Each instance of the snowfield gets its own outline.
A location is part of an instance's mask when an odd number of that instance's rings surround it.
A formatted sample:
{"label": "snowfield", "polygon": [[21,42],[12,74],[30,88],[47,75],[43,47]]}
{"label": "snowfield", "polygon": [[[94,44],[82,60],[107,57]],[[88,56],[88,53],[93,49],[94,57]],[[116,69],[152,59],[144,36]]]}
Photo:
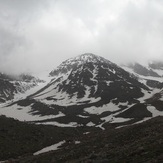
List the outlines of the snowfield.
{"label": "snowfield", "polygon": [[30,112],[31,110],[31,106],[22,107],[16,104],[13,105],[8,107],[2,106],[4,107],[0,107],[0,115],[5,115],[7,117],[13,118],[18,120],[21,121],[36,121],[49,119],[56,118],[60,117],[65,116],[62,112],[58,112],[60,113],[57,115],[39,116],[41,115],[32,115]]}

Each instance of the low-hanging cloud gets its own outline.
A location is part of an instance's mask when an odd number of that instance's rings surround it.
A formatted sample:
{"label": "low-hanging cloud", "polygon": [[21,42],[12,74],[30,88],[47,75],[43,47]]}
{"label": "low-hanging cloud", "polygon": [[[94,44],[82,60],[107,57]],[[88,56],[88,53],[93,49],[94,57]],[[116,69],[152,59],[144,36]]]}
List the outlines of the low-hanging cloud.
{"label": "low-hanging cloud", "polygon": [[41,0],[30,0],[26,1],[16,0],[0,0],[0,71],[17,72],[21,72],[25,71],[37,73],[46,70],[50,70],[66,59],[87,52],[91,52],[104,57],[112,61],[117,63],[136,60],[137,61],[147,61],[151,59],[156,59],[163,60],[162,54],[163,50],[162,41],[163,43],[163,2],[160,0],[113,0],[81,0],[49,0],[45,1]]}

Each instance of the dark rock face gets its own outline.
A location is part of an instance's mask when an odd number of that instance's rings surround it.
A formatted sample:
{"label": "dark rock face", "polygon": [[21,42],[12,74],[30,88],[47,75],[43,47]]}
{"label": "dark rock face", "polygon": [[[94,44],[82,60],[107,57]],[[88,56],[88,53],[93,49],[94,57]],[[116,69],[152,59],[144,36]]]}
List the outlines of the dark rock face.
{"label": "dark rock face", "polygon": [[158,81],[152,80],[147,80],[146,84],[150,87],[152,88],[156,88],[161,89],[163,88],[163,81],[162,83]]}
{"label": "dark rock face", "polygon": [[117,117],[130,118],[140,118],[142,119],[146,117],[152,117],[152,113],[148,111],[146,107],[147,107],[146,104],[137,104],[131,107],[131,108],[126,111],[123,111],[125,112],[119,114]]}
{"label": "dark rock face", "polygon": [[[107,103],[111,100],[117,98],[119,102],[123,102],[127,101],[131,102],[136,101],[135,99],[144,96],[140,89],[150,90],[146,86],[137,81],[136,77],[131,75],[115,64],[101,57],[90,54],[85,54],[78,57],[68,60],[64,62],[49,74],[55,78],[46,87],[42,89],[42,93],[44,91],[53,85],[55,90],[66,93],[72,99],[76,94],[78,99],[83,98],[88,94],[88,98],[98,98],[100,97],[103,103]],[[41,96],[41,91],[40,91],[33,95],[33,97],[37,96],[37,97]],[[54,95],[51,95],[50,99],[57,100]],[[68,75],[65,77],[63,76]]]}
{"label": "dark rock face", "polygon": [[24,92],[32,87],[36,86],[38,82],[43,82],[43,81],[34,77],[30,75],[21,74],[20,76],[4,74],[5,73],[0,73],[0,103],[5,102],[8,100],[12,100],[14,98],[15,94],[20,93],[24,93]]}
{"label": "dark rock face", "polygon": [[14,97],[14,93],[18,92],[17,91],[14,85],[8,81],[6,80],[0,79],[0,104],[2,102],[6,102],[4,101],[9,100],[13,98]]}

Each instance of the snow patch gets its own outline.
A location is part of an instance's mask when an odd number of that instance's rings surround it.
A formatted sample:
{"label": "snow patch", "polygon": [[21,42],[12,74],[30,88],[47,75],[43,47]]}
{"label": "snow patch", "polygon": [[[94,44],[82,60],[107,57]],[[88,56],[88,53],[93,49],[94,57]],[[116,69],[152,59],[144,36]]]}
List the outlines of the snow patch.
{"label": "snow patch", "polygon": [[78,117],[85,118],[89,118],[89,116],[77,115]]}
{"label": "snow patch", "polygon": [[95,126],[96,125],[92,122],[90,122],[86,124],[86,126],[91,127],[91,126]]}
{"label": "snow patch", "polygon": [[29,112],[32,111],[31,106],[32,105],[24,107],[23,105],[23,107],[16,104],[13,105],[8,107],[1,107],[0,110],[0,115],[5,115],[6,117],[10,117],[16,119],[20,121],[36,121],[48,119],[61,117],[66,115],[61,112],[58,113],[60,114],[54,115],[48,115],[44,116],[36,115],[31,115],[33,114]]}
{"label": "snow patch", "polygon": [[32,155],[37,155],[51,151],[58,150],[60,146],[64,144],[65,143],[65,139],[64,141],[62,141],[58,143],[44,148],[39,151],[36,152]]}
{"label": "snow patch", "polygon": [[146,99],[149,99],[150,98],[155,94],[160,92],[160,89],[152,89],[154,90],[150,93],[147,91],[143,89],[141,89],[141,91],[144,95],[144,96],[138,99],[136,99],[140,101],[140,103],[144,103]]}
{"label": "snow patch", "polygon": [[78,141],[75,141],[75,144],[80,144],[82,142]]}
{"label": "snow patch", "polygon": [[106,122],[115,123],[120,123],[125,122],[131,120],[131,118],[123,118],[119,117],[121,118],[117,117],[112,116],[114,115],[109,115],[109,116],[101,118],[101,120],[105,120],[105,124]]}
{"label": "snow patch", "polygon": [[147,110],[151,112],[152,113],[152,117],[163,116],[163,111],[161,111],[157,110],[154,106],[147,106]]}
{"label": "snow patch", "polygon": [[94,106],[83,109],[90,114],[95,114],[99,115],[103,113],[104,112],[108,111],[113,112],[121,109],[116,105],[112,103],[107,103],[109,104],[106,104],[100,107],[96,107]]}
{"label": "snow patch", "polygon": [[82,126],[80,125],[75,122],[71,122],[67,124],[65,124],[57,122],[40,122],[35,124],[41,125],[39,124],[47,125],[51,125],[61,127],[73,127]]}

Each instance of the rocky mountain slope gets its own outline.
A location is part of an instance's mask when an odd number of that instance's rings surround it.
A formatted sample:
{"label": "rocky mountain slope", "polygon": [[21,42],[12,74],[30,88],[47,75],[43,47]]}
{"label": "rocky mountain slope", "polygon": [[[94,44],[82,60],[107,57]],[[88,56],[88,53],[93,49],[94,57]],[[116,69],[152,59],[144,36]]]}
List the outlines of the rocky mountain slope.
{"label": "rocky mountain slope", "polygon": [[[104,129],[110,124],[115,124],[115,127],[138,123],[163,114],[161,106],[162,100],[162,96],[161,89],[154,89],[146,84],[147,83],[140,82],[139,78],[133,74],[126,71],[115,64],[101,57],[87,53],[67,60],[49,73],[53,78],[47,85],[35,93],[22,100],[17,101],[7,106],[0,110],[1,114],[18,119],[22,121],[29,121],[38,124],[54,125],[60,127],[75,127],[80,126],[87,127],[92,126]],[[153,98],[155,93],[160,94],[160,105],[156,106],[148,101],[147,99]]]}
{"label": "rocky mountain slope", "polygon": [[121,67],[130,73],[135,75],[136,77],[137,75],[138,80],[148,86],[148,87],[162,89],[163,87],[163,66],[162,68],[163,63],[162,62],[158,62],[155,61],[151,62],[146,65],[145,66],[138,63],[132,63],[124,65]]}
{"label": "rocky mountain slope", "polygon": [[2,73],[0,73],[0,103],[6,102],[6,101],[14,99],[15,95],[22,93],[24,93],[31,88],[36,86],[38,83],[43,82],[43,81],[34,77],[30,75],[24,74],[18,75],[20,76],[13,75],[9,75]]}
{"label": "rocky mountain slope", "polygon": [[[90,54],[84,54],[64,62],[55,70],[49,73],[55,78],[44,88],[30,97],[37,99],[45,99],[52,102],[52,103],[59,104],[63,103],[65,106],[70,105],[84,103],[88,103],[93,101],[102,101],[103,104],[107,103],[116,98],[118,98],[117,102],[133,102],[134,98],[138,98],[143,96],[140,89],[149,90],[149,89],[139,82],[132,76],[121,68],[107,60],[101,57]],[[123,92],[127,93],[128,98],[123,96]],[[66,101],[70,102],[67,105]],[[120,93],[114,93],[118,91]]]}

